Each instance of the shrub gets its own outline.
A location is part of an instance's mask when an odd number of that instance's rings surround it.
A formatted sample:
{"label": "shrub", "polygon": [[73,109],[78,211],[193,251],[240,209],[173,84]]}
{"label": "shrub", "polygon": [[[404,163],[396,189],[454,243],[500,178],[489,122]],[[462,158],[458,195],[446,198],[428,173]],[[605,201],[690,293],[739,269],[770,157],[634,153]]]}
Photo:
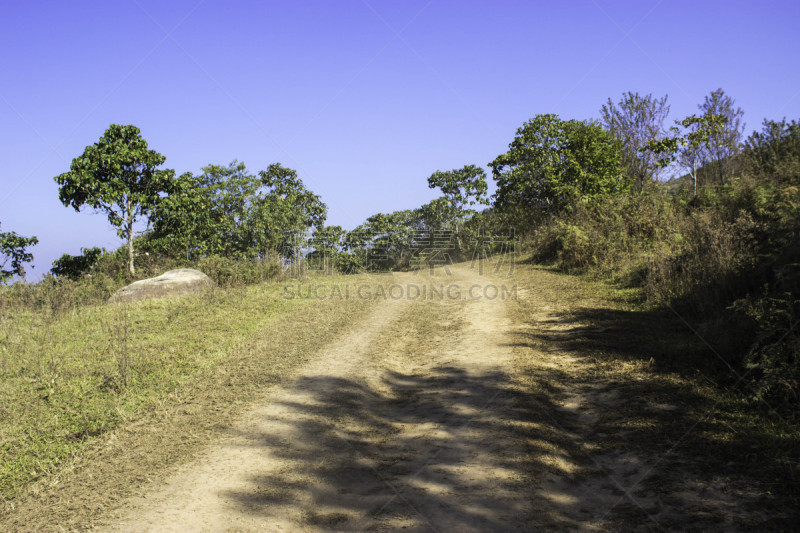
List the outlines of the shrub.
{"label": "shrub", "polygon": [[657,188],[635,195],[604,196],[595,206],[576,205],[538,226],[530,242],[534,261],[551,263],[564,270],[581,270],[596,276],[620,280],[641,289],[642,299],[651,307],[669,306],[697,324],[698,331],[732,365],[739,365],[734,374],[748,377],[741,385],[772,405],[796,406],[800,401],[800,243],[800,135],[800,126],[783,123],[771,126],[777,131],[783,128],[777,149],[761,143],[754,154],[746,153],[742,157],[751,159],[750,171],[722,186],[704,186],[695,199],[684,190],[671,194]]}
{"label": "shrub", "polygon": [[672,242],[662,240],[656,253],[652,254],[646,280],[645,290],[648,301],[655,305],[680,304],[700,313],[712,313],[726,308],[743,291],[749,288],[746,278],[756,264],[755,220],[746,212],[731,222],[719,220],[715,212],[697,211],[680,218],[677,227],[679,238]]}
{"label": "shrub", "polygon": [[59,277],[65,277],[71,279],[78,279],[91,271],[106,251],[98,247],[91,248],[81,248],[81,255],[75,256],[68,254],[63,254],[60,258],[55,260],[51,269],[51,273]]}
{"label": "shrub", "polygon": [[196,267],[207,275],[221,287],[232,287],[259,283],[278,278],[283,275],[283,265],[276,259],[236,260],[220,256],[208,256],[197,261]]}

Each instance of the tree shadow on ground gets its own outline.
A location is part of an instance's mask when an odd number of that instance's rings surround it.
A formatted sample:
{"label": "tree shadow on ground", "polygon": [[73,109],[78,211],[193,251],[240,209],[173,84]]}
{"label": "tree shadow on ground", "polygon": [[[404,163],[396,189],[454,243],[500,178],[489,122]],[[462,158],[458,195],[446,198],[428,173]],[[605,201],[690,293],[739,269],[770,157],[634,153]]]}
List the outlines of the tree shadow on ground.
{"label": "tree shadow on ground", "polygon": [[[505,372],[471,373],[456,366],[440,366],[421,373],[386,372],[378,384],[324,375],[297,380],[284,402],[282,420],[291,431],[247,437],[249,442],[280,462],[282,469],[251,473],[248,487],[224,495],[242,511],[265,520],[300,506],[302,527],[350,531],[380,529],[434,531],[525,531],[541,529],[573,529],[592,522],[599,530],[747,529],[784,524],[788,518],[776,508],[782,502],[764,497],[770,479],[741,463],[742,447],[750,444],[748,435],[736,435],[728,442],[717,437],[727,418],[714,409],[713,400],[670,378],[624,380],[622,374],[576,375],[574,371],[530,370],[528,383],[513,383]],[[560,329],[556,338],[520,332],[514,343],[549,350],[574,350],[586,359],[598,356],[596,346],[619,346],[616,357],[635,359],[635,348],[601,339],[602,324],[585,330],[590,311],[562,320],[562,328],[574,321],[576,331]],[[589,400],[575,408],[565,407],[563,400],[576,392],[590,392]],[[616,328],[621,316],[608,316]],[[616,355],[604,347],[604,358]]]}
{"label": "tree shadow on ground", "polygon": [[245,490],[228,494],[244,511],[267,518],[282,507],[305,502],[302,520],[307,526],[349,530],[384,528],[394,529],[510,531],[554,524],[558,516],[531,516],[530,499],[539,474],[555,467],[547,462],[554,440],[568,447],[559,452],[569,457],[580,455],[570,440],[559,435],[562,430],[552,424],[546,412],[556,409],[545,393],[525,394],[502,372],[472,374],[453,366],[440,366],[422,374],[386,372],[377,388],[349,379],[320,376],[299,379],[292,392],[304,401],[282,403],[293,414],[291,439],[264,434],[251,442],[290,466],[285,471],[252,474],[251,484],[262,490]]}
{"label": "tree shadow on ground", "polygon": [[[584,307],[540,321],[530,330],[515,332],[514,345],[573,357],[582,363],[566,372],[530,368],[533,380],[549,380],[554,388],[583,397],[583,404],[575,410],[572,420],[564,418],[563,425],[593,444],[592,457],[601,467],[609,459],[631,451],[649,465],[621,483],[623,488],[639,487],[643,508],[653,518],[648,525],[666,529],[727,530],[791,530],[797,519],[796,485],[785,451],[797,448],[792,434],[763,430],[762,406],[747,405],[741,399],[741,389],[732,395],[727,389],[735,384],[743,386],[742,373],[729,365],[729,359],[689,327],[687,323],[670,310],[628,311],[599,307]],[[612,516],[610,522],[626,530],[633,524]]]}

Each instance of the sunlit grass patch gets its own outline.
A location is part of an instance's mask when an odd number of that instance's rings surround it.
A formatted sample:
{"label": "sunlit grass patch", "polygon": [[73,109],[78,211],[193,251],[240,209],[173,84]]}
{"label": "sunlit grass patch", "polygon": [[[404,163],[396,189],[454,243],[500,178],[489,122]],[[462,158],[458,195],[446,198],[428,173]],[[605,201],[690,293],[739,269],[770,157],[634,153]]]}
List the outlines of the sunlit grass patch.
{"label": "sunlit grass patch", "polygon": [[[225,289],[215,288],[198,295],[121,304],[86,305],[55,313],[49,308],[23,305],[5,308],[0,323],[0,495],[5,499],[13,499],[22,487],[36,479],[55,472],[65,460],[80,453],[86,444],[159,403],[169,402],[169,393],[218,367],[232,356],[251,356],[250,339],[280,318],[296,314],[298,323],[313,319],[304,310],[322,303],[313,300],[285,298],[282,281],[263,284]],[[366,302],[328,302],[323,309],[332,316],[346,314]],[[359,277],[325,277],[294,283],[334,285],[351,282]],[[326,323],[318,318],[308,329],[311,335]],[[290,368],[294,362],[282,361],[275,368]]]}

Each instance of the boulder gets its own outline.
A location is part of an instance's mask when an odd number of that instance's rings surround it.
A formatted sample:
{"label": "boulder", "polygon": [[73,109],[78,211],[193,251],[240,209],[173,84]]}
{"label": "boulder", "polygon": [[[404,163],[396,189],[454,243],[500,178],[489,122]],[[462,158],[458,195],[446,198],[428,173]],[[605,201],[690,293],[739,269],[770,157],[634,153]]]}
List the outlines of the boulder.
{"label": "boulder", "polygon": [[156,277],[137,281],[120,289],[108,299],[109,303],[135,301],[172,296],[181,296],[200,292],[213,285],[213,281],[206,275],[200,271],[192,269],[174,269]]}

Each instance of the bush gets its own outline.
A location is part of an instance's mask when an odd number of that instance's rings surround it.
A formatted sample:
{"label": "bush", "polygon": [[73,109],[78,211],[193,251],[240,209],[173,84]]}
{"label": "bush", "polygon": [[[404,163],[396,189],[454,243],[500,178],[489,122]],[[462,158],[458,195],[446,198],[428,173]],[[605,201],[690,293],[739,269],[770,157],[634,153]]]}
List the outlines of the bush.
{"label": "bush", "polygon": [[78,279],[89,273],[99,261],[105,250],[97,247],[91,248],[82,248],[80,256],[73,256],[69,254],[63,254],[60,258],[55,260],[51,269],[52,274],[59,277],[65,277],[71,279]]}
{"label": "bush", "polygon": [[798,405],[800,401],[800,335],[797,322],[800,318],[800,180],[795,159],[785,154],[781,160],[772,163],[773,173],[765,173],[764,166],[723,186],[705,187],[693,199],[686,191],[671,194],[655,189],[636,195],[616,195],[603,198],[596,206],[573,205],[569,212],[552,217],[537,228],[531,240],[534,261],[550,263],[563,270],[585,272],[597,277],[621,281],[641,290],[642,301],[651,307],[672,307],[696,324],[699,331],[736,370],[735,374],[749,377],[742,385],[759,398],[770,398],[772,405]]}
{"label": "bush", "polygon": [[680,304],[699,313],[714,313],[729,306],[734,299],[750,288],[747,277],[757,262],[755,233],[756,223],[748,213],[743,213],[732,222],[720,220],[716,212],[700,211],[689,214],[677,220],[678,239],[672,242],[660,242],[656,252],[652,254],[646,280],[645,291],[648,301],[653,305]]}
{"label": "bush", "polygon": [[676,228],[677,211],[671,199],[655,192],[649,192],[633,197],[626,195],[607,196],[594,206],[574,205],[569,214],[552,218],[534,232],[534,261],[550,262],[567,271],[590,269],[596,275],[618,279],[641,268],[647,261],[648,254],[659,247],[664,240],[671,242],[678,240]]}
{"label": "bush", "polygon": [[93,249],[85,250],[82,256],[64,256],[56,261],[58,275],[48,274],[37,284],[18,282],[8,286],[0,286],[0,316],[11,316],[15,310],[27,309],[46,310],[54,315],[72,311],[79,307],[102,304],[121,287],[138,279],[153,277],[175,268],[195,268],[204,272],[221,287],[232,287],[260,283],[283,276],[283,267],[278,259],[256,260],[234,260],[217,256],[206,257],[193,263],[148,252],[138,253],[135,279],[127,271],[127,249],[122,248],[113,252],[101,251],[99,258]]}
{"label": "bush", "polygon": [[[800,294],[795,286],[794,291],[788,291],[776,296],[762,297],[755,301],[743,299],[736,302],[735,309],[747,316],[753,323],[758,324],[756,338],[744,361],[746,369],[754,374],[755,381],[753,392],[757,398],[764,399],[769,403],[797,405],[800,401],[800,334],[797,330],[797,324],[800,319]],[[796,280],[800,274],[800,265],[794,264],[791,269]]]}
{"label": "bush", "polygon": [[210,256],[198,260],[195,267],[206,274],[221,287],[232,287],[265,282],[278,278],[283,275],[283,265],[276,259],[236,260],[220,256]]}

